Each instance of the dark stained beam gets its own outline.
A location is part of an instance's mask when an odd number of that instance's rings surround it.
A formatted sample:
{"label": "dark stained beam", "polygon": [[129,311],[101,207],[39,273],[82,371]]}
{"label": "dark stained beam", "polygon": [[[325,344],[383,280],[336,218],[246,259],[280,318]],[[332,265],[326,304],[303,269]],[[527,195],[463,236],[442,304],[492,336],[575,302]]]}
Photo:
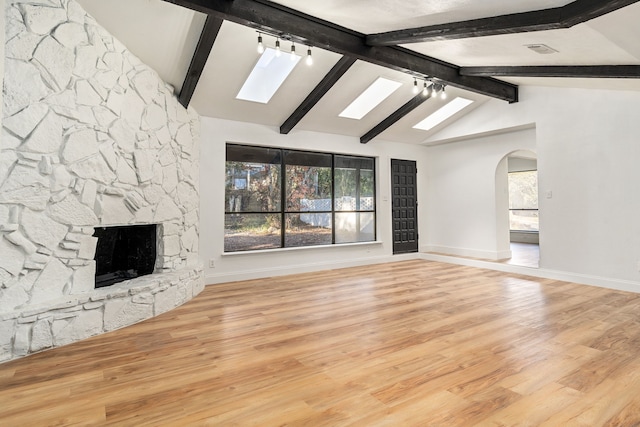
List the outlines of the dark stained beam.
{"label": "dark stained beam", "polygon": [[568,28],[607,14],[638,2],[639,0],[577,0],[562,7],[562,23],[566,26],[562,28]]}
{"label": "dark stained beam", "polygon": [[373,128],[360,138],[360,142],[363,144],[367,143],[384,131],[408,114],[423,103],[428,99],[431,98],[431,94],[425,95],[421,92],[410,100],[389,116]]}
{"label": "dark stained beam", "polygon": [[163,0],[271,34],[291,34],[297,43],[310,45],[395,70],[420,75],[434,77],[448,85],[511,102],[517,102],[518,94],[518,87],[495,79],[464,76],[459,75],[459,67],[400,47],[373,47],[365,45],[365,35],[266,0]]}
{"label": "dark stained beam", "polygon": [[389,46],[404,44],[477,37],[568,28],[609,13],[635,3],[640,0],[577,0],[562,7],[546,9],[450,23],[373,34],[366,36],[366,43],[372,46]]}
{"label": "dark stained beam", "polygon": [[636,79],[640,78],[640,65],[604,65],[600,66],[498,66],[476,67],[463,67],[459,70],[462,75],[473,76],[484,76],[539,77],[583,78],[631,78]]}
{"label": "dark stained beam", "polygon": [[288,134],[295,126],[316,104],[347,71],[357,60],[351,57],[343,56],[332,68],[322,80],[296,109],[285,122],[280,126],[280,134]]}
{"label": "dark stained beam", "polygon": [[187,108],[195,90],[202,73],[223,21],[222,19],[208,15],[207,17],[196,48],[181,90],[177,100],[186,108]]}

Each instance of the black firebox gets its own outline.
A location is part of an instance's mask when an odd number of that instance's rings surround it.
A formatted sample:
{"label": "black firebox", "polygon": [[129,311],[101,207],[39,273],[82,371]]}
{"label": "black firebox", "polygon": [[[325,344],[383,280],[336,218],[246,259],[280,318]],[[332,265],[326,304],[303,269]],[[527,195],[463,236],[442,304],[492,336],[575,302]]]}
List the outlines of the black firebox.
{"label": "black firebox", "polygon": [[143,225],[96,227],[94,235],[98,239],[95,257],[96,267],[95,288],[105,287],[122,281],[153,273],[156,260],[156,224]]}

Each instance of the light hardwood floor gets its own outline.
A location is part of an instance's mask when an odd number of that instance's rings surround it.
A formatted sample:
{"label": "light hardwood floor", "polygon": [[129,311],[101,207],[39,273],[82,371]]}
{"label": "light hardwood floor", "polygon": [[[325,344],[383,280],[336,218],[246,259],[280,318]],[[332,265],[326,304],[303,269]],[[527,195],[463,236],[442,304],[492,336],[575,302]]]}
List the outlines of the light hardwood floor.
{"label": "light hardwood floor", "polygon": [[539,267],[540,250],[538,244],[524,243],[511,242],[510,247],[512,254],[511,258],[500,262],[507,264],[535,268]]}
{"label": "light hardwood floor", "polygon": [[85,425],[164,426],[168,425],[253,426],[413,426],[640,426],[640,295],[428,261],[404,262],[210,286],[201,295],[178,309],[131,327],[0,365],[0,426]]}

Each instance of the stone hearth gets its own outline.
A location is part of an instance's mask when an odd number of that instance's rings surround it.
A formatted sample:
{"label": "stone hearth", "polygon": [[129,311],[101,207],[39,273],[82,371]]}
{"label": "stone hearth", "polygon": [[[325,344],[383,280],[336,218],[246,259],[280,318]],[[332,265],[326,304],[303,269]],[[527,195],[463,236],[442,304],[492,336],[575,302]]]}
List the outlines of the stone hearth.
{"label": "stone hearth", "polygon": [[[199,211],[199,118],[194,111],[185,110],[177,101],[172,88],[92,19],[74,0],[5,1],[6,32],[2,130],[0,150],[0,362],[135,323],[168,310],[192,298],[203,289],[202,268],[198,261]],[[158,255],[154,273],[101,289],[94,289],[96,238],[92,236],[95,226],[158,223]]]}

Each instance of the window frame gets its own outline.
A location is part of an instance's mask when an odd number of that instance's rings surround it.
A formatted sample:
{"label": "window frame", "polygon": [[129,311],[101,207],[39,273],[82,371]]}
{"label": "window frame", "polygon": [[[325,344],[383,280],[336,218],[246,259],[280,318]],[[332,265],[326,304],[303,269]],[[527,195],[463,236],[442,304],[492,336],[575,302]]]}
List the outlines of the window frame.
{"label": "window frame", "polygon": [[[509,197],[509,214],[510,212],[509,230],[510,232],[521,233],[530,233],[535,234],[539,233],[539,224],[538,226],[538,230],[533,230],[513,229],[511,226],[511,213],[514,211],[538,212],[538,220],[539,218],[539,195],[538,188],[536,188],[536,192],[538,195],[538,208],[511,208],[511,200]],[[539,173],[537,169],[529,169],[527,170],[520,170],[512,171],[507,173],[508,179],[508,188],[507,190],[510,194],[510,190],[509,186],[510,182],[509,178],[513,174],[531,172]],[[536,183],[537,181],[537,175],[536,177]]]}
{"label": "window frame", "polygon": [[[224,249],[224,254],[232,254],[253,251],[261,251],[303,249],[312,248],[318,246],[327,246],[370,243],[377,241],[377,186],[376,157],[349,154],[304,150],[293,148],[232,143],[228,142],[225,146],[225,201],[224,205],[225,231],[224,238],[226,242],[226,227],[228,215],[277,215],[280,220],[280,246],[276,247],[255,249],[251,248],[228,251]],[[280,163],[271,163],[280,167],[279,211],[229,211],[226,201],[227,194],[226,181],[229,177],[226,171],[226,166],[229,161],[227,155],[229,147],[240,150],[244,148],[270,150],[279,151]],[[312,210],[295,210],[288,208],[287,181],[288,183],[287,166],[309,166],[292,163],[287,163],[287,156],[292,153],[300,156],[311,155],[330,156],[330,209],[318,211]],[[360,200],[357,201],[356,210],[336,210],[336,161],[337,157],[351,158],[371,162],[371,169],[358,168],[355,193],[359,197],[361,193],[362,179],[361,170],[370,170],[372,174],[372,209],[362,209]],[[286,246],[287,227],[286,222],[288,215],[300,215],[303,214],[329,214],[331,223],[331,242],[327,243]],[[348,242],[336,242],[336,214],[348,214],[350,213],[358,215],[363,214],[371,214],[373,218],[373,236],[372,240]],[[252,163],[247,160],[240,162],[247,163]],[[328,167],[320,165],[316,167]]]}

